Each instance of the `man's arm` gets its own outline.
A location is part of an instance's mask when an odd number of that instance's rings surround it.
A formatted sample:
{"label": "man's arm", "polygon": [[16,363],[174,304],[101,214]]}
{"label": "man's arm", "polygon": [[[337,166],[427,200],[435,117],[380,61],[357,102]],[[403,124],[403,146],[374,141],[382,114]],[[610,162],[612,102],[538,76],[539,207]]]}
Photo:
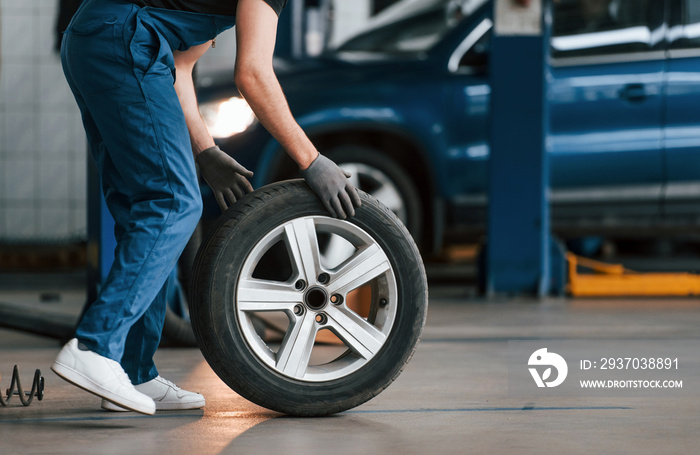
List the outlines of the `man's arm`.
{"label": "man's arm", "polygon": [[211,41],[192,47],[185,51],[176,51],[173,53],[175,62],[176,78],[174,86],[178,96],[184,114],[191,140],[193,152],[196,156],[202,151],[215,145],[214,141],[205,124],[199,112],[195,92],[192,74],[194,66],[197,61],[211,46]]}
{"label": "man's arm", "polygon": [[361,203],[355,188],[350,184],[345,173],[333,162],[320,154],[293,117],[273,69],[273,58],[278,18],[273,9],[263,0],[239,0],[236,17],[237,49],[234,79],[240,92],[249,104],[262,124],[298,165],[305,180],[318,196],[332,216],[343,218],[354,215],[354,207],[359,207]]}
{"label": "man's arm", "polygon": [[240,0],[237,9],[236,25],[237,49],[235,68],[235,81],[239,90],[251,107],[260,121],[270,133],[283,147],[301,169],[306,169],[318,155],[317,150],[292,116],[285,97],[274,72],[272,65],[278,18],[273,9],[262,0]]}
{"label": "man's arm", "polygon": [[176,73],[175,89],[183,111],[190,136],[193,153],[200,169],[201,174],[212,189],[218,204],[223,211],[242,197],[253,190],[247,178],[251,178],[253,174],[216,146],[199,112],[194,87],[192,73],[195,63],[211,46],[211,42],[207,42],[184,51],[174,53]]}

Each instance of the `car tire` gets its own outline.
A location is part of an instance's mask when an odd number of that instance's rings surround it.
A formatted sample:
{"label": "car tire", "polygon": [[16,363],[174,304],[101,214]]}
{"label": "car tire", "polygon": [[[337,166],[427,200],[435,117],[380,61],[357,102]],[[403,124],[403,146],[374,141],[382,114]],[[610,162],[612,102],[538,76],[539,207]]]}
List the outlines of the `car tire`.
{"label": "car tire", "polygon": [[197,252],[202,242],[203,234],[202,222],[199,222],[181,255],[177,264],[177,275],[178,281],[176,290],[169,295],[166,308],[166,313],[162,332],[161,345],[171,347],[197,347],[196,341],[190,321],[188,298],[190,294],[189,285],[192,279],[192,272]]}
{"label": "car tire", "polygon": [[174,347],[197,347],[197,342],[190,321],[182,316],[177,314],[173,309],[168,306],[166,311],[162,334],[161,342],[163,346]]}
{"label": "car tire", "polygon": [[[195,336],[206,360],[219,377],[238,394],[261,406],[286,414],[301,416],[320,416],[340,412],[362,404],[382,391],[397,377],[414,353],[426,316],[428,295],[425,272],[419,252],[409,233],[392,212],[370,196],[360,191],[362,205],[350,220],[330,218],[319,199],[301,179],[271,184],[244,197],[223,215],[201,247],[195,263],[190,310]],[[316,235],[329,232],[341,236],[358,248],[340,264],[329,269],[320,258]],[[256,330],[253,316],[266,311],[278,311],[289,321],[281,346],[269,346]],[[282,245],[289,253],[288,264],[280,264],[277,270],[286,270],[273,281],[256,275],[267,254]],[[367,315],[359,314],[350,308],[349,301],[356,285],[368,290]],[[323,344],[319,332],[330,332],[340,343]],[[314,363],[316,352],[329,357]]]}
{"label": "car tire", "polygon": [[[418,188],[414,181],[410,176],[401,163],[381,150],[370,146],[349,144],[332,147],[322,152],[344,169],[353,174],[352,180],[358,188],[370,194],[392,210],[404,224],[415,240],[420,245],[424,228],[423,205]],[[389,195],[390,199],[399,199],[392,202],[383,197],[382,192]]]}
{"label": "car tire", "polygon": [[190,295],[189,285],[191,281],[195,258],[200,247],[204,236],[204,229],[200,220],[179,258],[178,263],[179,279],[186,296]]}

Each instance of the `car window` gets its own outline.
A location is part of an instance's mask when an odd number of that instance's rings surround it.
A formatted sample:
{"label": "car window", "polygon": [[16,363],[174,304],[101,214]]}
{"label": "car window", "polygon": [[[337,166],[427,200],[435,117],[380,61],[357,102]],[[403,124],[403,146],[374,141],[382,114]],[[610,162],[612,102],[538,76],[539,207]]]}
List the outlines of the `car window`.
{"label": "car window", "polygon": [[481,36],[467,52],[465,52],[459,62],[458,68],[459,70],[470,69],[474,69],[482,71],[486,71],[488,68],[489,57],[491,45],[492,30],[489,30]]}
{"label": "car window", "polygon": [[700,47],[700,2],[697,0],[681,0],[680,20],[676,20],[674,25],[669,32],[669,38],[670,44],[673,49],[695,48]]}
{"label": "car window", "polygon": [[420,9],[409,16],[355,36],[339,46],[336,51],[343,52],[363,52],[404,55],[408,56],[421,54],[427,51],[432,47],[451,29],[465,18],[461,8],[453,6],[462,4],[453,0],[441,0],[443,1],[429,3],[425,9]]}
{"label": "car window", "polygon": [[447,31],[448,26],[443,9],[436,9],[380,28],[356,37],[339,46],[338,51],[345,52],[359,51],[366,52],[374,52],[392,54],[406,54],[419,53],[428,49]]}
{"label": "car window", "polygon": [[437,9],[432,11],[382,28],[373,32],[349,41],[338,49],[342,51],[357,51],[391,53],[414,53],[427,49],[437,41],[447,27],[443,10]]}
{"label": "car window", "polygon": [[553,20],[553,34],[551,48],[553,58],[635,53],[649,51],[663,41],[663,2],[658,0],[560,0],[554,3]]}

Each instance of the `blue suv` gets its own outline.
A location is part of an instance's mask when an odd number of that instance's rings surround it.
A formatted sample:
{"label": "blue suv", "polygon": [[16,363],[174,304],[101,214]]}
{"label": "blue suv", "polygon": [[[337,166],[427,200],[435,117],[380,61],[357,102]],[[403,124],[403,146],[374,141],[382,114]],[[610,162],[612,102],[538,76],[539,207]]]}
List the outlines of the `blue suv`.
{"label": "blue suv", "polygon": [[[412,2],[413,8],[395,8],[395,14],[317,59],[278,62],[277,72],[295,117],[320,150],[352,173],[357,186],[374,195],[398,214],[427,254],[436,251],[446,240],[481,237],[485,233],[489,147],[490,87],[488,64],[493,9],[489,1],[425,0]],[[553,231],[564,237],[594,234],[661,233],[695,229],[700,219],[700,3],[696,0],[560,0],[555,3],[549,90],[551,129],[548,140]],[[255,186],[295,175],[295,167],[277,143],[257,122],[245,102],[239,96],[229,73],[208,79],[199,92],[202,113],[222,148],[256,172]],[[515,101],[512,109],[528,109]]]}

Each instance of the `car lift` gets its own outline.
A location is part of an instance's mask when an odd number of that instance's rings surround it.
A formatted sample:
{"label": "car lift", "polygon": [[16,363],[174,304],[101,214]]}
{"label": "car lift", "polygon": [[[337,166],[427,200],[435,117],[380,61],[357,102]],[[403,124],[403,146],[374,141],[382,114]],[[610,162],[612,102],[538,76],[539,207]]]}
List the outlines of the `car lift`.
{"label": "car lift", "polygon": [[[549,116],[547,98],[547,80],[549,72],[549,39],[551,32],[551,0],[494,0],[494,26],[490,60],[491,88],[491,140],[489,176],[489,215],[487,252],[485,259],[486,279],[485,288],[488,295],[504,295],[533,294],[539,297],[567,292],[573,297],[594,296],[676,296],[700,295],[700,276],[689,273],[638,273],[616,264],[607,264],[579,257],[565,251],[551,234],[548,196],[549,186],[549,166],[546,139],[549,132]],[[579,268],[589,269],[595,273],[579,273]]]}
{"label": "car lift", "polygon": [[[565,256],[569,265],[567,291],[572,297],[637,296],[683,296],[700,295],[700,275],[689,273],[640,273],[626,268],[619,264],[609,264],[581,257],[569,253]],[[579,268],[590,270],[594,273],[579,274]]]}

